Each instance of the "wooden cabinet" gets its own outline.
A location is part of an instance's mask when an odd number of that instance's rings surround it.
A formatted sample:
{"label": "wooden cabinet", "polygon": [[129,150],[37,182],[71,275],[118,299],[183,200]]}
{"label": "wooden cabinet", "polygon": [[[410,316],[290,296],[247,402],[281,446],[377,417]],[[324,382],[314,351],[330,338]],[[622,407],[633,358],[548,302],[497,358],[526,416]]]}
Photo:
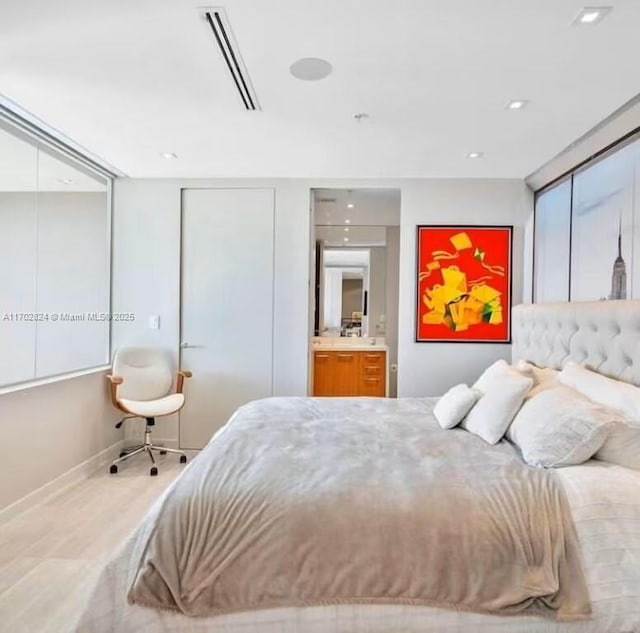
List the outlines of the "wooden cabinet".
{"label": "wooden cabinet", "polygon": [[386,392],[386,352],[360,352],[360,381],[359,395],[377,397],[384,397]]}
{"label": "wooden cabinet", "polygon": [[386,351],[315,351],[314,356],[314,381],[313,396],[361,396],[384,397],[386,393]]}

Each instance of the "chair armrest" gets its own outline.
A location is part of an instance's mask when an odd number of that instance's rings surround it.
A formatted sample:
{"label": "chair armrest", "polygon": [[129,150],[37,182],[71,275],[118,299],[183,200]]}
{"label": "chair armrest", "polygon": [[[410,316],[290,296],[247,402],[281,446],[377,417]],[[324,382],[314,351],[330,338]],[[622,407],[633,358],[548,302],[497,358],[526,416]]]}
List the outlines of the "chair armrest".
{"label": "chair armrest", "polygon": [[111,400],[114,407],[120,408],[118,404],[117,398],[117,394],[118,386],[123,383],[123,379],[121,376],[113,375],[107,375],[107,379],[109,380],[110,384],[110,390]]}
{"label": "chair armrest", "polygon": [[184,379],[192,377],[192,372],[185,370],[179,370],[177,374],[176,393],[183,393],[184,383]]}

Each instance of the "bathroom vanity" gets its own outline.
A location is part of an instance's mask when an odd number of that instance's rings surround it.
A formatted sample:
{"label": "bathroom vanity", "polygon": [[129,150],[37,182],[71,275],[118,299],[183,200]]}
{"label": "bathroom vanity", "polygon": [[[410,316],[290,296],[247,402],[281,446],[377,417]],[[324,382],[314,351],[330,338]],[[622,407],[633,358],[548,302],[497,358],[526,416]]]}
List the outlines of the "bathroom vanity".
{"label": "bathroom vanity", "polygon": [[382,397],[387,396],[388,374],[388,351],[386,345],[371,339],[350,339],[344,338],[315,339],[313,345],[313,396],[359,396]]}

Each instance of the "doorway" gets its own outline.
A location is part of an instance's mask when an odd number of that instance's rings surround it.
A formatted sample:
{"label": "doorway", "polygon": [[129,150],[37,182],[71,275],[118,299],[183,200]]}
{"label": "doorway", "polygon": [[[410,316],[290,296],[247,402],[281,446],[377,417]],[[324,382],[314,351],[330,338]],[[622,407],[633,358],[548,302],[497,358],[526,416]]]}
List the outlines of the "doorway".
{"label": "doorway", "polygon": [[315,255],[312,259],[312,277],[315,281],[311,310],[313,327],[310,364],[310,392],[314,394],[314,351],[322,350],[338,349],[350,344],[350,350],[368,349],[368,344],[386,353],[387,396],[397,396],[397,359],[399,272],[399,234],[401,195],[399,189],[313,189],[312,194],[312,244]]}

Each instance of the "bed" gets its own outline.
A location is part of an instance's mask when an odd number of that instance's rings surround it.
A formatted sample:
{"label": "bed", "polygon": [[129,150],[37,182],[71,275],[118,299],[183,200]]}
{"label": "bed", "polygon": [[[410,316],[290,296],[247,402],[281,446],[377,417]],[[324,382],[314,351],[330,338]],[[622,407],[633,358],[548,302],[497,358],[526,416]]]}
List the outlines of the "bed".
{"label": "bed", "polygon": [[[132,632],[208,633],[363,632],[517,631],[524,633],[575,633],[640,631],[640,609],[637,605],[640,576],[640,471],[595,460],[554,471],[570,513],[581,552],[580,561],[590,600],[591,616],[565,622],[533,615],[483,613],[402,599],[390,601],[343,600],[324,604],[315,597],[304,605],[288,606],[273,604],[268,608],[238,609],[211,615],[195,601],[193,618],[177,610],[176,588],[164,583],[160,589],[154,574],[159,566],[152,549],[161,546],[163,536],[184,528],[184,515],[178,515],[172,528],[166,514],[168,499],[178,497],[192,513],[203,495],[189,494],[202,480],[194,475],[207,466],[198,466],[198,458],[154,506],[146,518],[104,569],[76,629],[81,633]],[[560,304],[516,307],[513,312],[513,360],[525,359],[551,368],[560,368],[569,360],[584,362],[610,376],[640,385],[640,301],[587,304]],[[434,399],[354,399],[319,403],[310,399],[276,399],[266,405],[282,411],[293,411],[311,421],[324,417],[340,419],[344,428],[361,426],[355,435],[341,437],[342,446],[365,434],[370,444],[377,444],[376,463],[397,452],[396,468],[378,470],[376,474],[387,473],[395,515],[404,510],[402,490],[410,489],[418,470],[402,466],[413,458],[399,439],[424,426],[424,434],[431,442],[442,436],[431,419]],[[241,416],[220,432],[209,446],[227,444],[225,452],[234,451],[230,429],[263,423],[261,405],[252,404]],[[515,467],[507,441],[493,448],[501,469]],[[141,606],[151,596],[165,594],[168,601],[174,600],[174,610]],[[446,432],[473,455],[477,447],[463,430]],[[146,574],[151,592],[134,592]],[[367,483],[376,477],[366,460],[362,457]],[[576,582],[564,582],[566,588],[581,584],[575,569],[567,566]],[[383,431],[394,424],[395,442]],[[177,552],[174,557],[179,568],[185,552]],[[330,510],[330,503],[316,519],[321,522]],[[326,447],[329,441],[316,436],[316,445]],[[267,585],[277,583],[278,576],[266,576]],[[379,481],[378,493],[384,498],[385,484]],[[309,426],[317,434],[328,425]],[[196,531],[188,531],[188,540],[196,539]],[[323,502],[332,501],[330,488]],[[446,459],[437,468],[452,466]],[[211,535],[205,531],[203,541],[209,542]],[[303,485],[300,498],[308,498]],[[416,438],[407,445],[420,444]],[[354,445],[352,456],[360,453]],[[251,464],[246,458],[237,463]],[[286,453],[286,442],[279,446]],[[403,598],[402,589],[394,594]],[[216,482],[225,477],[218,473]]]}

